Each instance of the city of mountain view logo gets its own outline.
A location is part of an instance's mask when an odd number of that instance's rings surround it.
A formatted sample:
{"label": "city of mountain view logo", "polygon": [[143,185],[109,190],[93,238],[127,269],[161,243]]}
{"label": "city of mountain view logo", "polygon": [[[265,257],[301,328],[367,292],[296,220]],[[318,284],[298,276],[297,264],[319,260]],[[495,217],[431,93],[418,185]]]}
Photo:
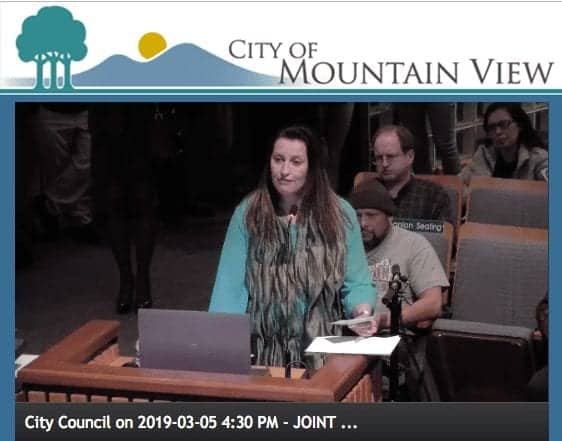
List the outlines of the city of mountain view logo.
{"label": "city of mountain view logo", "polygon": [[82,22],[73,18],[71,12],[61,6],[49,6],[39,10],[37,15],[26,18],[22,25],[22,31],[16,41],[19,57],[23,62],[36,62],[36,78],[11,78],[10,85],[32,87],[41,91],[64,91],[92,87],[161,87],[250,86],[279,86],[279,78],[262,74],[242,68],[219,57],[194,44],[182,43],[169,48],[164,36],[157,32],[148,32],[141,36],[138,43],[138,52],[144,61],[137,61],[123,54],[111,55],[96,66],[77,74],[71,74],[71,62],[83,60],[86,56],[88,49],[85,42],[86,30]]}

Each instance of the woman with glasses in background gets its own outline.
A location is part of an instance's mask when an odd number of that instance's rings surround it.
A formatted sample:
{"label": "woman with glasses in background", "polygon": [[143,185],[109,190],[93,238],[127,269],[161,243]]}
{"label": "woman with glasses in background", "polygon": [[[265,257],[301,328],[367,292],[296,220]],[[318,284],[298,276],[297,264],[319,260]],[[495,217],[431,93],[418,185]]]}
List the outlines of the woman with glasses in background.
{"label": "woman with glasses in background", "polygon": [[488,176],[500,178],[538,180],[548,180],[548,152],[544,143],[537,132],[532,126],[531,120],[519,103],[492,103],[486,109],[483,125],[487,135],[487,143],[478,147],[472,158],[471,164],[464,169],[460,174],[465,184],[469,183],[471,176]]}

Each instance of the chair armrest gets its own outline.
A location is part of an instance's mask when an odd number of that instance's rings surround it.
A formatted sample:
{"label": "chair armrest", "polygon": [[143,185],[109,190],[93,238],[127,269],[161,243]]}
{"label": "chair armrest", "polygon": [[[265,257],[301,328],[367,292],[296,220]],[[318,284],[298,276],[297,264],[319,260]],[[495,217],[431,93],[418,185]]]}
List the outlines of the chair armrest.
{"label": "chair armrest", "polygon": [[449,319],[438,319],[433,323],[432,333],[443,331],[470,334],[503,337],[518,338],[529,341],[533,341],[533,330],[529,328],[514,326],[501,325],[489,323],[468,321]]}

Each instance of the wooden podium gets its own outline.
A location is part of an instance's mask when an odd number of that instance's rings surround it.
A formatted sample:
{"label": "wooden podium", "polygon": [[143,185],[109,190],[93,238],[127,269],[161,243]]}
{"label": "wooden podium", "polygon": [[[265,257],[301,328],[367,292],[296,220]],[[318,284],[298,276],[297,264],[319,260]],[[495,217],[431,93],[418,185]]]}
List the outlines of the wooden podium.
{"label": "wooden podium", "polygon": [[21,389],[16,396],[16,401],[45,402],[159,402],[182,401],[277,401],[300,402],[372,402],[381,400],[381,360],[371,357],[352,355],[334,355],[329,357],[325,365],[307,378],[298,378],[299,370],[295,370],[295,378],[283,378],[283,369],[275,368],[256,369],[248,375],[137,368],[123,366],[132,358],[120,356],[118,342],[119,321],[92,320],[60,341],[27,366],[19,371],[17,381]]}

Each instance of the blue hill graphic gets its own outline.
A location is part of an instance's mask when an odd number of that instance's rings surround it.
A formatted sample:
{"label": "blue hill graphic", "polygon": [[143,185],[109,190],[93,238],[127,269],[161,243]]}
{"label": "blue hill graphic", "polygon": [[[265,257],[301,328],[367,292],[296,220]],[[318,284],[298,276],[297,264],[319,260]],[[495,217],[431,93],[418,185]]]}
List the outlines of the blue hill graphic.
{"label": "blue hill graphic", "polygon": [[279,79],[273,76],[263,75],[237,66],[220,58],[193,44],[185,43],[171,48],[159,56],[147,62],[139,62],[123,55],[115,55],[108,58],[98,65],[84,72],[73,75],[72,80],[74,87],[171,87],[232,86],[279,86]]}

